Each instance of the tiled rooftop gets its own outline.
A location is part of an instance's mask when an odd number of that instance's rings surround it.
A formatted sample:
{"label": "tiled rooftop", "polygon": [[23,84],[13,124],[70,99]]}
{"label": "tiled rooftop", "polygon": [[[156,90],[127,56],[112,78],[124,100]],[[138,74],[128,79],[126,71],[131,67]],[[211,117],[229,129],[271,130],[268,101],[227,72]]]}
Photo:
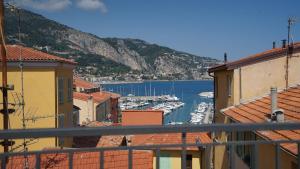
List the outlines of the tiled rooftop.
{"label": "tiled rooftop", "polygon": [[[167,133],[165,134],[150,134],[138,135],[134,135],[130,136],[131,144],[131,145],[135,146],[142,145],[149,145],[168,144],[182,144],[181,133]],[[190,143],[191,144],[199,142],[202,143],[211,143],[212,141],[208,134],[206,133],[187,133],[186,138],[186,143],[188,144]],[[181,148],[179,147],[175,147],[173,148],[164,148],[162,149],[175,150],[181,150]],[[187,147],[187,150],[198,150],[198,148],[196,147]]]}
{"label": "tiled rooftop", "polygon": [[[78,152],[73,154],[73,169],[100,169],[100,152]],[[128,169],[128,151],[124,150],[118,150],[116,151],[104,151],[104,169]],[[69,160],[68,154],[64,153],[60,153],[58,154],[41,154],[41,168],[56,169],[63,169],[68,168]],[[153,155],[152,151],[134,150],[132,155],[133,159],[133,169],[153,169]],[[7,166],[7,169],[15,169],[24,168],[24,156],[17,156],[9,159]],[[35,168],[35,156],[31,155],[32,156],[28,156],[29,168]]]}
{"label": "tiled rooftop", "polygon": [[86,101],[91,97],[93,98],[94,102],[99,103],[101,103],[111,98],[111,94],[106,92],[102,92],[102,91],[100,92],[91,93],[87,94],[88,93],[73,92],[73,98],[76,99]]}
{"label": "tiled rooftop", "polygon": [[[283,57],[286,52],[287,48],[278,47],[280,48],[276,48],[265,51],[257,54],[246,57],[243,58],[235,61],[229,62],[225,64],[218,65],[209,69],[209,72],[213,72],[219,70],[223,70],[236,68],[238,66],[242,66],[258,62],[265,61],[278,57]],[[294,48],[294,51],[299,51],[300,49],[300,42],[298,42],[293,44]]]}
{"label": "tiled rooftop", "polygon": [[[266,122],[270,116],[271,108],[271,101],[269,96],[267,96],[248,103],[237,105],[239,106],[232,107],[222,110],[224,114],[232,119],[237,122],[244,123],[261,123]],[[286,122],[300,122],[300,86],[292,87],[287,90],[278,93],[278,108],[283,109],[284,111],[284,115]],[[282,130],[280,131],[257,131],[258,134],[264,138],[272,140],[287,140],[300,139],[300,131],[296,130]],[[297,155],[297,144],[281,144],[282,148],[296,155]]]}
{"label": "tiled rooftop", "polygon": [[115,135],[111,136],[102,136],[99,140],[97,144],[97,147],[115,147],[119,146],[126,145],[126,137],[123,135]]}
{"label": "tiled rooftop", "polygon": [[99,87],[93,83],[89,82],[78,77],[74,77],[74,81],[73,84],[77,87],[88,89]]}
{"label": "tiled rooftop", "polygon": [[[77,63],[73,61],[68,59],[63,58],[53,55],[36,50],[31,48],[18,45],[6,45],[7,53],[7,61],[10,62],[15,62],[19,61],[20,53],[24,62],[30,61],[31,62],[56,62],[72,64],[76,64]],[[1,61],[1,57],[0,59]]]}

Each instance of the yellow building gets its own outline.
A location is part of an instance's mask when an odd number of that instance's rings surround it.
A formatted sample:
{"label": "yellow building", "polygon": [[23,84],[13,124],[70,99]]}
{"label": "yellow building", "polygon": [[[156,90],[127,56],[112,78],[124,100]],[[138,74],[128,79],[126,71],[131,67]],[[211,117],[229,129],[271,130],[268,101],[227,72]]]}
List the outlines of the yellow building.
{"label": "yellow building", "polygon": [[[25,123],[26,128],[48,128],[69,127],[72,125],[73,101],[72,91],[73,83],[73,70],[76,63],[72,61],[45,53],[26,47],[15,45],[7,45],[8,77],[8,84],[14,86],[14,90],[8,91],[9,103],[9,107],[15,109],[15,112],[9,115],[9,119],[10,129],[19,129],[23,128],[23,118]],[[26,140],[29,150],[35,150],[42,149],[46,147],[55,147],[60,145],[65,146],[71,146],[71,139],[66,139],[48,138],[46,139],[38,139]],[[21,104],[22,92],[21,88],[22,80],[19,58],[21,56],[23,63],[24,105],[24,118]],[[17,140],[15,145],[10,148],[16,151],[20,151],[24,148],[21,145],[24,140]],[[2,130],[3,128],[3,117],[1,114],[0,119],[0,124]],[[1,103],[2,101],[2,93],[1,95]],[[2,146],[0,151],[3,151]]]}
{"label": "yellow building", "polygon": [[[300,43],[296,43],[288,46],[283,45],[282,47],[273,49],[235,61],[226,63],[209,69],[209,73],[214,75],[215,101],[215,112],[214,123],[246,122],[235,118],[238,114],[237,112],[229,114],[225,113],[230,107],[234,106],[238,107],[250,102],[252,104],[251,102],[268,95],[271,87],[275,87],[280,91],[288,89],[299,84],[300,80],[299,71],[300,73]],[[214,161],[215,169],[228,168],[226,148],[223,146],[216,146],[214,153]],[[258,105],[257,110],[249,110],[253,113],[262,109],[266,112],[271,112],[268,105]],[[216,140],[225,141],[228,139],[227,134],[223,133],[216,133]],[[255,115],[247,115],[243,114],[248,118],[251,120],[247,122],[255,122]],[[255,131],[256,139],[262,138],[269,139],[258,135]],[[265,164],[272,163],[266,159]],[[233,134],[232,138],[235,139],[238,137]],[[241,112],[245,113],[245,109]],[[284,147],[280,148],[284,151]],[[284,165],[290,167],[292,165]],[[243,135],[248,135],[244,133]],[[266,147],[261,148],[265,149]]]}
{"label": "yellow building", "polygon": [[[168,133],[166,134],[152,134],[138,135],[126,136],[128,144],[133,145],[131,146],[152,145],[176,144],[181,144],[181,133]],[[210,150],[206,147],[187,147],[186,158],[186,169],[203,169],[210,168]],[[160,168],[165,169],[179,169],[181,168],[182,148],[171,147],[173,148],[161,148],[159,156],[160,156]],[[197,142],[204,143],[211,143],[212,141],[207,133],[187,133],[186,138],[187,144],[193,144]],[[155,151],[153,151],[153,169],[157,168],[156,167],[156,157],[157,155]]]}

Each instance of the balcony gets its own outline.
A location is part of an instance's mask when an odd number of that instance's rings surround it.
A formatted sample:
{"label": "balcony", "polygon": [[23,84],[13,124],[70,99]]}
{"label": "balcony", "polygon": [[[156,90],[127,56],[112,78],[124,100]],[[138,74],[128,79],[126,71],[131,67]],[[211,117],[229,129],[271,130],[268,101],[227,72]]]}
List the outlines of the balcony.
{"label": "balcony", "polygon": [[[274,164],[272,164],[276,169],[283,168],[282,162],[284,162],[281,158],[282,144],[289,144],[297,147],[297,154],[299,154],[300,148],[300,139],[271,140],[261,139],[245,140],[241,141],[233,139],[224,141],[219,141],[216,139],[204,142],[196,139],[193,143],[187,141],[187,135],[190,133],[202,133],[204,132],[216,134],[222,132],[229,134],[235,132],[249,132],[279,130],[292,130],[296,131],[300,129],[299,123],[274,123],[244,124],[235,123],[233,124],[218,124],[159,126],[129,126],[123,127],[119,126],[111,127],[77,128],[45,129],[9,130],[0,130],[0,140],[9,139],[37,138],[58,137],[91,136],[134,135],[155,134],[178,133],[182,142],[174,144],[155,144],[135,145],[129,144],[125,146],[106,147],[71,148],[40,150],[42,151],[12,152],[4,153],[0,154],[1,160],[1,168],[24,168],[25,164],[30,168],[34,168],[38,169],[43,168],[98,168],[102,169],[107,168],[120,168],[107,161],[114,161],[120,165],[126,160],[122,166],[130,169],[135,168],[139,164],[147,164],[138,160],[148,155],[142,152],[151,152],[155,155],[150,157],[151,161],[147,161],[148,165],[147,168],[164,168],[162,164],[166,161],[162,156],[160,151],[171,148],[177,148],[180,152],[182,157],[180,162],[181,168],[186,169],[193,168],[189,162],[188,152],[190,147],[196,147],[200,150],[206,150],[206,154],[198,168],[202,168],[209,169],[216,165],[214,159],[219,154],[215,153],[215,147],[225,147],[225,155],[228,160],[226,167],[231,169],[240,168],[237,160],[239,160],[236,150],[238,146],[245,145],[251,146],[251,159],[248,168],[259,169],[261,163],[266,162],[259,158],[259,146],[264,145],[271,145],[274,149],[275,155],[270,157],[273,159]],[[294,167],[300,169],[300,158],[296,155]],[[122,160],[118,161],[110,156],[115,153],[122,156]]]}

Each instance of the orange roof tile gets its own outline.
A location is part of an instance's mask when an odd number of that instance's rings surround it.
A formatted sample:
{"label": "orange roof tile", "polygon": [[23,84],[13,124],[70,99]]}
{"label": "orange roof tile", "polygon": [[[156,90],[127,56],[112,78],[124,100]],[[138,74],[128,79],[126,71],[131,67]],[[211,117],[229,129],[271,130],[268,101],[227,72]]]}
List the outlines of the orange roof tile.
{"label": "orange roof tile", "polygon": [[123,110],[122,113],[122,124],[123,126],[142,125],[163,125],[164,113],[162,110]]}
{"label": "orange roof tile", "polygon": [[[73,169],[96,169],[100,168],[100,152],[77,152],[73,154]],[[104,151],[104,169],[128,169],[128,151],[124,150],[119,150],[117,151]],[[41,154],[41,168],[63,169],[68,168],[69,163],[69,159],[68,154],[64,153],[57,153],[55,154]],[[152,151],[133,150],[132,161],[133,168],[138,169],[153,169],[153,155]],[[9,158],[7,169],[15,169],[24,168],[24,156],[17,156]],[[35,168],[35,155],[29,155],[28,160],[29,168]]]}
{"label": "orange roof tile", "polygon": [[[287,48],[285,48],[279,47],[281,48],[277,48],[269,50],[253,55],[246,57],[243,58],[235,61],[229,62],[225,64],[218,65],[209,69],[208,71],[210,72],[214,72],[220,70],[226,70],[226,69],[230,70],[235,68],[241,66],[252,64],[258,62],[270,60],[276,58],[286,56],[284,55],[286,52]],[[299,51],[300,49],[300,42],[298,42],[293,44],[294,50],[295,51]]]}
{"label": "orange roof tile", "polygon": [[91,95],[84,93],[77,92],[73,92],[73,99],[76,99],[86,101],[90,98],[91,98]]}
{"label": "orange roof tile", "polygon": [[123,143],[126,142],[126,139],[124,135],[114,135],[110,136],[109,135],[105,136],[101,136],[97,144],[97,147],[111,147],[122,146]]}
{"label": "orange roof tile", "polygon": [[[181,133],[166,133],[164,134],[150,134],[138,135],[134,135],[130,137],[131,141],[131,145],[137,146],[140,145],[148,145],[167,144],[182,144]],[[211,143],[212,141],[208,134],[209,133],[187,133],[186,139],[186,143],[188,144],[192,144],[197,142],[204,143]],[[198,148],[196,147],[187,147],[187,150],[198,150]],[[175,147],[173,148],[166,148],[164,149],[173,150],[178,150],[181,148],[179,147]]]}
{"label": "orange roof tile", "polygon": [[[46,53],[36,50],[31,48],[18,45],[6,45],[7,53],[7,61],[11,62],[15,62],[19,61],[20,53],[24,62],[30,61],[31,62],[58,62],[72,64],[77,64],[74,61],[56,56]],[[0,60],[1,62],[1,57]]]}
{"label": "orange roof tile", "polygon": [[[232,119],[237,122],[244,123],[262,123],[267,122],[270,116],[271,108],[271,101],[269,95],[260,99],[244,104],[222,110],[224,114]],[[286,90],[278,93],[278,108],[283,109],[284,111],[285,120],[289,122],[295,122],[300,123],[300,86],[296,86],[298,87],[293,87]],[[282,130],[280,131],[256,131],[259,135],[266,139],[275,140],[300,140],[300,132],[293,130]],[[296,155],[297,155],[297,146],[294,144],[281,144],[282,148]]]}
{"label": "orange roof tile", "polygon": [[78,77],[74,77],[74,81],[73,84],[77,87],[85,88],[86,89],[97,88],[98,86],[93,83],[89,82]]}
{"label": "orange roof tile", "polygon": [[112,94],[111,92],[107,92],[101,91],[100,92],[96,92],[87,94],[88,93],[73,92],[73,98],[76,99],[86,101],[90,98],[93,98],[94,102],[98,103],[102,103],[102,102],[114,97],[115,99],[117,94]]}

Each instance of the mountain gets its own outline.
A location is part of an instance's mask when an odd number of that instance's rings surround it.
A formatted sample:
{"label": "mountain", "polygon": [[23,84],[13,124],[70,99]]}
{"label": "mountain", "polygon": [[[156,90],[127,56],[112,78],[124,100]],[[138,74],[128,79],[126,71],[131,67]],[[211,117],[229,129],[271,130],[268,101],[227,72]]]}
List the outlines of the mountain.
{"label": "mountain", "polygon": [[[200,79],[207,76],[206,69],[220,61],[207,57],[202,57],[182,52],[155,44],[152,44],[142,40],[137,39],[105,38],[101,38],[95,35],[80,31],[46,18],[41,15],[22,9],[20,11],[21,20],[20,22],[21,28],[20,35],[22,44],[26,46],[30,47],[63,57],[75,60],[78,64],[76,71],[80,74],[89,74],[95,76],[110,76],[116,79],[123,80],[128,78],[137,79],[135,78],[150,79],[156,78],[159,79]],[[5,30],[7,41],[9,44],[19,43],[18,24],[18,15],[8,10],[5,10]]]}

